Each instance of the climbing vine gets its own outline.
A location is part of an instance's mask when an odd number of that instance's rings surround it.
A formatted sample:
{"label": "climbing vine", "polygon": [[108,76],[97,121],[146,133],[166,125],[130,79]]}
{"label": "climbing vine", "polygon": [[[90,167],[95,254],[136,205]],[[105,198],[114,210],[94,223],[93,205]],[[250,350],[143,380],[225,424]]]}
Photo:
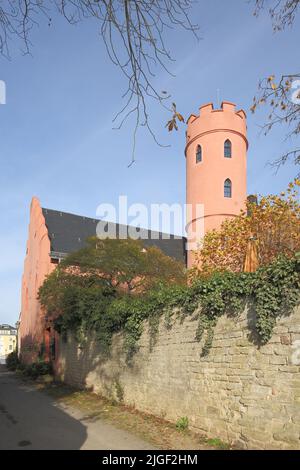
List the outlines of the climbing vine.
{"label": "climbing vine", "polygon": [[[143,320],[148,319],[150,324],[150,346],[154,344],[159,319],[164,313],[168,328],[170,324],[170,314],[177,306],[184,317],[195,313],[198,318],[198,324],[196,332],[196,340],[201,341],[205,333],[205,338],[202,350],[202,355],[207,355],[213,342],[214,328],[219,318],[223,315],[237,317],[244,309],[247,303],[251,303],[255,310],[255,328],[259,340],[263,345],[270,339],[277,319],[282,315],[288,315],[296,305],[300,304],[300,254],[297,254],[294,258],[290,259],[283,256],[278,257],[272,264],[261,268],[254,273],[235,273],[229,272],[215,273],[208,277],[198,278],[190,287],[176,286],[168,287],[160,285],[146,297],[142,299],[127,300],[127,308],[131,312],[125,325],[125,345],[130,356],[136,351],[138,340],[142,333]],[[112,310],[116,306],[112,304]]]}
{"label": "climbing vine", "polygon": [[[270,338],[278,317],[289,314],[296,305],[300,303],[300,252],[291,259],[281,255],[271,264],[262,267],[253,273],[216,272],[211,275],[197,277],[191,286],[159,283],[147,293],[139,294],[118,293],[112,288],[98,284],[87,287],[82,285],[69,286],[61,297],[61,314],[55,319],[55,327],[62,335],[71,330],[75,333],[79,342],[93,333],[105,352],[109,353],[113,334],[120,331],[124,332],[124,346],[129,361],[138,349],[138,343],[146,321],[148,321],[150,337],[150,350],[155,345],[160,319],[164,316],[166,328],[171,328],[173,315],[183,318],[192,315],[198,320],[196,340],[203,340],[202,355],[207,355],[213,342],[214,327],[222,314],[235,318],[244,310],[246,303],[252,304],[255,311],[255,328],[258,340],[264,345]],[[47,305],[44,301],[44,306],[47,311]]]}
{"label": "climbing vine", "polygon": [[283,315],[289,314],[292,310],[300,301],[300,253],[296,253],[296,257],[290,260],[281,256],[272,264],[260,269],[254,274],[251,288],[251,292],[254,298],[256,315],[256,329],[262,343],[266,343],[271,337],[277,318]]}

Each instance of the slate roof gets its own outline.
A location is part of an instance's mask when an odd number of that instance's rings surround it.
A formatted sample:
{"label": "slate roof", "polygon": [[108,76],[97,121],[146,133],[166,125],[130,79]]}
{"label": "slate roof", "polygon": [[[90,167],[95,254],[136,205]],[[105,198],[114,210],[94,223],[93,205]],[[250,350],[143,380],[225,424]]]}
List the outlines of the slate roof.
{"label": "slate roof", "polygon": [[[78,250],[84,247],[88,238],[96,235],[96,228],[99,221],[100,220],[77,215],[45,208],[42,208],[51,244],[51,252],[54,257],[59,257]],[[155,246],[162,250],[165,254],[182,262],[186,263],[186,252],[185,247],[186,241],[185,237],[181,237],[170,234],[168,239],[162,237],[167,235],[160,232],[154,232],[156,236],[155,239],[150,238],[150,230],[144,229],[140,229],[141,238],[145,246]],[[111,229],[115,229],[118,235],[121,228],[128,235],[128,226],[107,222]],[[147,234],[149,239],[144,239]]]}

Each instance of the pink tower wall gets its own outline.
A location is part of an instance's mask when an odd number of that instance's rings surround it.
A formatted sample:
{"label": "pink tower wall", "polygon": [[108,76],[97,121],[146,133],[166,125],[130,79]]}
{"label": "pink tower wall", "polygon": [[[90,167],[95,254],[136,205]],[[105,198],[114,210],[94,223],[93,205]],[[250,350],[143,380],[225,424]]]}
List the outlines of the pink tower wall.
{"label": "pink tower wall", "polygon": [[[246,195],[246,163],[248,143],[247,136],[246,115],[243,110],[237,111],[234,104],[229,102],[223,102],[220,109],[214,110],[212,103],[201,106],[199,116],[191,115],[188,120],[187,133],[187,140],[185,152],[186,156],[186,203],[192,205],[192,212],[187,221],[187,226],[195,230],[196,211],[195,210],[196,204],[204,204],[204,209],[202,224],[203,234],[196,233],[200,240],[204,234],[213,229],[218,229],[225,218],[237,216],[245,207]],[[228,177],[232,183],[232,198],[224,198],[224,182]],[[228,139],[232,142],[232,158],[224,158],[224,143]],[[199,144],[202,148],[202,162],[196,163],[196,149]],[[193,252],[189,250],[187,258],[189,269],[193,264]],[[188,239],[192,238],[188,234]]]}
{"label": "pink tower wall", "polygon": [[29,231],[24,269],[22,280],[21,311],[19,332],[20,338],[20,353],[24,362],[30,362],[36,359],[40,345],[45,339],[45,327],[44,316],[40,305],[37,299],[38,290],[45,278],[56,266],[51,264],[50,251],[50,242],[41,207],[38,199],[34,197],[31,201]]}

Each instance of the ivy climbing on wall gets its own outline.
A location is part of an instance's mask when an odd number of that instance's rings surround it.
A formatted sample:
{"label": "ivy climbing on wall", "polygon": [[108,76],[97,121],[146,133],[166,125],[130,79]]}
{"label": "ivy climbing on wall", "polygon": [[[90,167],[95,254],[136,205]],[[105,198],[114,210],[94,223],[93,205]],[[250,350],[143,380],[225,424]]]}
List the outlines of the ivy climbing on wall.
{"label": "ivy climbing on wall", "polygon": [[[259,340],[263,345],[270,339],[277,319],[282,315],[288,315],[300,302],[300,252],[293,257],[279,256],[271,264],[261,267],[254,273],[214,272],[211,276],[198,276],[191,285],[166,285],[166,283],[157,283],[150,291],[139,294],[118,294],[113,290],[106,287],[81,285],[69,286],[61,296],[60,312],[55,318],[55,328],[62,334],[71,331],[77,335],[78,342],[92,334],[95,335],[104,351],[109,354],[113,334],[120,331],[124,332],[124,347],[129,361],[138,349],[138,345],[144,326],[148,320],[150,335],[150,349],[154,347],[160,319],[164,317],[165,322],[170,329],[172,315],[180,315],[182,319],[193,314],[198,318],[198,325],[195,339],[199,341],[204,340],[202,355],[208,354],[213,341],[214,327],[221,316],[226,315],[236,318],[244,309],[247,303],[252,305],[255,310],[255,329]],[[47,311],[47,297],[40,291],[40,300]],[[44,292],[50,294],[44,286]],[[53,303],[51,307],[53,313]]]}

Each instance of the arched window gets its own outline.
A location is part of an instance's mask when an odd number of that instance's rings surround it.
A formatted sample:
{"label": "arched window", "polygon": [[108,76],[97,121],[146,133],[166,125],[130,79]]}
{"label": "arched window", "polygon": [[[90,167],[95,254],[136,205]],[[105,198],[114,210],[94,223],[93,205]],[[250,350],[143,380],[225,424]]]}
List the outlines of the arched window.
{"label": "arched window", "polygon": [[228,139],[227,139],[224,144],[224,157],[229,158],[233,157],[232,156],[232,145],[230,140]]}
{"label": "arched window", "polygon": [[197,147],[196,154],[196,163],[198,163],[202,161],[202,148],[199,144]]}
{"label": "arched window", "polygon": [[232,183],[230,179],[226,179],[224,183],[224,197],[229,198],[233,197],[232,196]]}

